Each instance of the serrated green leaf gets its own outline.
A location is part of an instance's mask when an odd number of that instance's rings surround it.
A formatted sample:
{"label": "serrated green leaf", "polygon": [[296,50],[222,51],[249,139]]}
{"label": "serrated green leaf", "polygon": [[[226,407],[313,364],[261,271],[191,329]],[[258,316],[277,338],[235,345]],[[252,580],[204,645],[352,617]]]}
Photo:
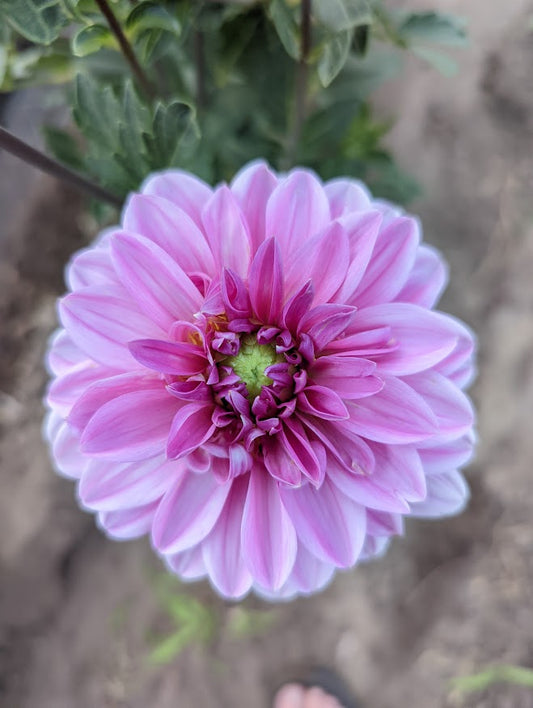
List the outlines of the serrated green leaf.
{"label": "serrated green leaf", "polygon": [[333,36],[330,40],[326,42],[322,55],[318,63],[318,75],[323,86],[326,87],[335,79],[344,66],[348,58],[351,42],[351,31],[342,31]]}
{"label": "serrated green leaf", "polygon": [[134,37],[145,30],[161,30],[169,32],[178,37],[181,35],[182,27],[178,19],[169,12],[164,7],[153,2],[146,1],[136,4],[128,16],[126,22],[126,28]]}
{"label": "serrated green leaf", "polygon": [[53,155],[57,159],[61,162],[77,170],[83,169],[83,158],[78,144],[71,134],[64,130],[51,126],[44,125],[43,131],[46,147]]}
{"label": "serrated green leaf", "polygon": [[16,31],[28,39],[36,43],[48,45],[56,39],[69,21],[61,0],[0,0],[0,16],[4,16]]}
{"label": "serrated green leaf", "polygon": [[324,0],[313,3],[313,14],[320,23],[331,32],[336,33],[351,29],[358,25],[368,24],[372,22],[372,14],[367,0]]}
{"label": "serrated green leaf", "polygon": [[457,63],[450,56],[432,48],[418,45],[416,45],[411,47],[411,51],[420,58],[424,60],[446,77],[451,77],[456,75],[458,68]]}
{"label": "serrated green leaf", "polygon": [[78,73],[75,83],[73,113],[77,124],[85,135],[99,144],[105,149],[115,152],[118,148],[117,127],[117,118],[120,114],[120,105],[110,86],[102,87],[86,75]]}
{"label": "serrated green leaf", "polygon": [[84,57],[100,50],[105,46],[110,47],[114,46],[116,43],[114,38],[108,27],[102,25],[94,24],[81,29],[76,33],[72,39],[72,51],[75,56],[80,57]]}
{"label": "serrated green leaf", "polygon": [[427,42],[443,44],[451,46],[465,46],[468,42],[466,24],[463,19],[456,16],[434,12],[409,13],[399,25],[398,30],[402,37],[409,43]]}
{"label": "serrated green leaf", "polygon": [[269,14],[281,42],[288,54],[294,59],[298,59],[300,55],[300,41],[298,24],[295,19],[294,13],[285,0],[271,0],[269,7]]}

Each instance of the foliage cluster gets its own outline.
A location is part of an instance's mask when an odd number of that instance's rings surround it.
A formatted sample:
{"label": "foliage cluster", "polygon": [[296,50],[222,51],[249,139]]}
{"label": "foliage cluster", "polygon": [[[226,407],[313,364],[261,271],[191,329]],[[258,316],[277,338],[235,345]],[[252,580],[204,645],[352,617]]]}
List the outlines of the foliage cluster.
{"label": "foliage cluster", "polygon": [[[325,178],[343,174],[364,179],[378,195],[404,203],[416,194],[416,184],[398,169],[382,142],[390,124],[374,120],[368,101],[374,90],[397,73],[402,54],[409,50],[447,74],[453,72],[453,61],[440,48],[464,45],[466,38],[464,25],[458,18],[434,12],[398,12],[387,8],[384,0],[239,0],[220,2],[209,0],[0,0],[0,90],[7,91],[37,84],[66,84],[78,132],[46,128],[48,147],[59,160],[87,174],[122,198],[137,186],[149,172],[171,166],[190,169],[211,182],[230,178],[244,162],[262,156],[280,170],[297,163],[309,165]],[[139,64],[140,72],[136,73],[101,6],[109,8]],[[305,8],[306,4],[310,11],[306,43]]]}

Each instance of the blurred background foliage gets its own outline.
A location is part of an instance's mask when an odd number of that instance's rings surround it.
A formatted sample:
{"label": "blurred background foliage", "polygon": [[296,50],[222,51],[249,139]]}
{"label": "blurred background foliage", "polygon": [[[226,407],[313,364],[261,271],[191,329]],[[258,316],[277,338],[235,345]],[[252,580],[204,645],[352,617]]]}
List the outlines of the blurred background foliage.
{"label": "blurred background foliage", "polygon": [[246,161],[262,156],[278,169],[288,169],[294,164],[308,165],[325,178],[344,174],[365,180],[376,195],[404,204],[417,195],[418,185],[398,168],[383,142],[391,123],[375,117],[368,102],[375,89],[395,76],[407,51],[449,76],[456,68],[448,50],[466,44],[465,26],[459,18],[435,12],[400,12],[387,8],[386,0],[276,0],[221,2],[194,0],[153,1],[119,0],[0,0],[0,91],[8,92],[34,85],[64,84],[65,102],[71,105],[74,125],[65,130],[53,125],[44,128],[48,150],[61,162],[85,174],[120,197],[137,188],[149,172],[168,167],[187,168],[212,183],[229,179]]}

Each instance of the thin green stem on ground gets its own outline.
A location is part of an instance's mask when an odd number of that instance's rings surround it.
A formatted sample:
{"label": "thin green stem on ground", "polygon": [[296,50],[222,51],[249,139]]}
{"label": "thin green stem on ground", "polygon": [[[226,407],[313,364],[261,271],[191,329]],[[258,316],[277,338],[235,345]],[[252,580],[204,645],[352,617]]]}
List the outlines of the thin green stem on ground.
{"label": "thin green stem on ground", "polygon": [[155,98],[155,91],[144,71],[137,59],[130,43],[123,31],[114,13],[106,0],[96,0],[96,3],[104,16],[110,28],[117,40],[123,54],[139,84],[145,93],[149,98]]}
{"label": "thin green stem on ground", "polygon": [[32,166],[53,176],[93,198],[107,203],[119,209],[122,207],[122,199],[65,166],[24,142],[5,129],[0,126],[0,149],[4,149]]}

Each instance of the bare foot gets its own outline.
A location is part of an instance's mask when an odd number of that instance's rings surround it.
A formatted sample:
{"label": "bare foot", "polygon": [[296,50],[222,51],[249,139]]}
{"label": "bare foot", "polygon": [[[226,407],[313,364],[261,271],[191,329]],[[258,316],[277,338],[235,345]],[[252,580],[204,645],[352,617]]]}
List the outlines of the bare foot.
{"label": "bare foot", "polygon": [[321,688],[317,687],[309,688],[305,688],[297,684],[287,684],[278,691],[275,697],[273,708],[343,708],[337,699],[329,695]]}

